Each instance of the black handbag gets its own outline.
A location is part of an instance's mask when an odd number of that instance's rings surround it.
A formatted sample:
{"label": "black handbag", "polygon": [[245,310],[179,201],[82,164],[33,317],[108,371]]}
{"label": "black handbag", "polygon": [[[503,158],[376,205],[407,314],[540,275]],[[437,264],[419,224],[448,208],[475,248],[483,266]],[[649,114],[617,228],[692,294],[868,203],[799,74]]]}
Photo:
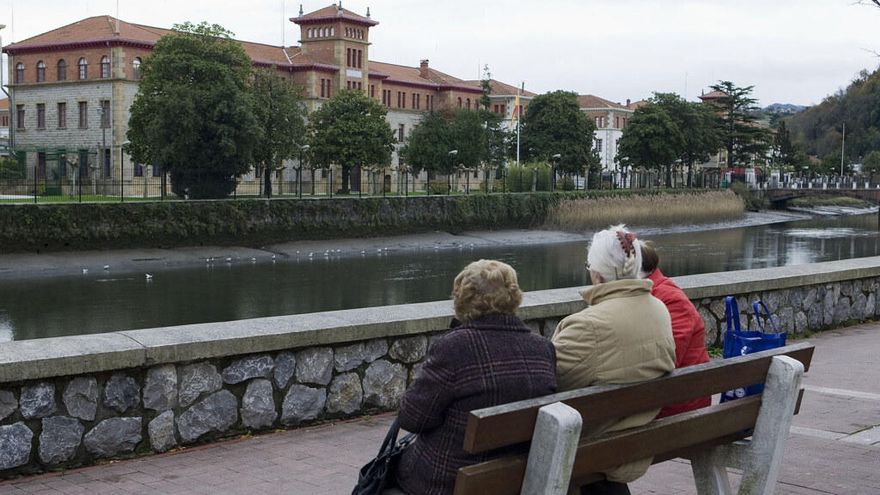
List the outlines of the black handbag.
{"label": "black handbag", "polygon": [[415,433],[409,433],[398,441],[399,425],[399,420],[395,418],[376,457],[360,469],[357,485],[353,488],[352,495],[380,495],[384,489],[396,486],[396,469],[399,459],[405,448],[409,446],[415,439]]}

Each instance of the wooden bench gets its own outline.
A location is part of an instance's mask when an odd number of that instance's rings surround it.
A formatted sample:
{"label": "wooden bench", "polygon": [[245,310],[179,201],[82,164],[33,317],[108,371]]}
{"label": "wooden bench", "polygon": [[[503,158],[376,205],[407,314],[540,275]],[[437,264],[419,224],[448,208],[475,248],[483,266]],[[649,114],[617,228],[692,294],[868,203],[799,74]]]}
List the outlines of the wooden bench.
{"label": "wooden bench", "polygon": [[[660,379],[628,385],[598,386],[472,411],[466,428],[464,450],[473,454],[531,442],[528,454],[511,455],[460,469],[456,480],[455,495],[566,494],[569,485],[578,486],[604,478],[603,471],[631,461],[652,457],[656,463],[680,457],[691,459],[698,494],[732,494],[727,475],[727,466],[743,471],[739,494],[770,494],[774,491],[793,414],[797,412],[803,392],[800,386],[801,375],[809,367],[814,347],[807,342],[782,348],[680,369]],[[581,427],[758,383],[765,383],[764,393],[653,421],[645,426],[589,438],[581,438]]]}

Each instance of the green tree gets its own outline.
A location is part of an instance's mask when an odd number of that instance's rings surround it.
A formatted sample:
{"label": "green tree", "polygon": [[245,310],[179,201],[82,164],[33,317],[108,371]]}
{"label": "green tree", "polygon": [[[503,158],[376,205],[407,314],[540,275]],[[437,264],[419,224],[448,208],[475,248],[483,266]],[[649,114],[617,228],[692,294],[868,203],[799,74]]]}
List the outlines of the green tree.
{"label": "green tree", "polygon": [[[682,135],[681,149],[678,154],[678,158],[687,168],[687,186],[693,186],[693,167],[695,163],[708,161],[711,155],[717,151],[721,145],[721,138],[719,130],[720,122],[717,115],[711,108],[696,102],[688,102],[675,93],[655,93],[649,104],[657,105],[664,110],[672,119]],[[667,173],[667,187],[671,187],[671,174]]]}
{"label": "green tree", "polygon": [[721,92],[724,96],[715,100],[714,104],[720,113],[721,124],[720,133],[723,146],[727,151],[728,163],[730,167],[751,165],[755,160],[760,160],[766,153],[771,138],[768,131],[758,124],[756,99],[751,97],[754,86],[738,87],[729,81],[722,81],[710,87],[714,90]]}
{"label": "green tree", "polygon": [[395,139],[385,119],[387,111],[384,106],[365,95],[363,91],[351,90],[342,90],[326,102],[317,110],[311,114],[307,131],[311,154],[316,163],[324,167],[337,163],[342,168],[342,193],[349,193],[353,181],[350,173],[354,167],[365,166],[385,166],[390,162],[392,149]]}
{"label": "green tree", "polygon": [[301,99],[301,88],[295,85],[288,79],[283,78],[274,68],[256,70],[253,75],[252,88],[254,98],[256,119],[262,131],[254,152],[254,160],[264,166],[264,191],[267,198],[272,196],[272,172],[282,169],[282,160],[293,158],[299,154],[299,146],[305,135],[306,110]]}
{"label": "green tree", "polygon": [[485,65],[483,69],[483,77],[480,82],[481,82],[482,95],[480,99],[480,103],[484,110],[488,110],[491,103],[491,99],[490,96],[492,91],[491,84],[491,74],[489,70],[489,66]]}
{"label": "green tree", "polygon": [[873,182],[873,180],[875,175],[880,174],[880,150],[874,150],[869,153],[862,161],[862,174],[869,174]]}
{"label": "green tree", "polygon": [[232,39],[232,33],[217,25],[187,23],[174,26],[172,33],[159,39],[150,56],[144,60],[138,93],[132,106],[128,135],[132,159],[138,162],[158,164],[170,173],[173,193],[196,198],[215,198],[228,196],[235,188],[238,177],[248,171],[253,163],[254,151],[260,132],[253,110],[253,99],[248,87],[252,62],[239,43]]}
{"label": "green tree", "polygon": [[400,158],[417,173],[423,170],[428,171],[429,176],[434,173],[449,173],[451,169],[451,162],[448,156],[449,151],[454,149],[448,114],[440,112],[432,112],[425,115],[421,121],[413,128],[400,151]]}
{"label": "green tree", "polygon": [[585,169],[592,170],[599,166],[598,156],[594,151],[594,132],[597,128],[585,113],[581,111],[575,93],[564,91],[555,91],[534,97],[527,107],[521,123],[521,148],[525,161],[548,161],[556,154],[560,155],[555,162],[559,171],[566,173],[575,173]]}
{"label": "green tree", "polygon": [[[486,168],[502,164],[506,151],[506,134],[500,127],[500,120],[498,116],[483,110],[459,110],[427,113],[420,123],[414,127],[401,151],[402,158],[416,170],[427,170],[429,174],[438,173],[444,174],[453,173],[455,165],[461,165],[467,168]],[[454,158],[448,154],[456,149]]]}
{"label": "green tree", "polygon": [[660,171],[665,170],[667,187],[671,187],[671,164],[680,157],[685,145],[685,139],[679,127],[663,106],[656,104],[648,104],[637,109],[627,124],[618,143],[618,161],[623,165],[630,165],[633,169],[641,167]]}
{"label": "green tree", "polygon": [[781,120],[775,133],[771,150],[771,157],[773,164],[787,170],[793,170],[796,163],[798,149],[791,139],[791,135],[784,120]]}

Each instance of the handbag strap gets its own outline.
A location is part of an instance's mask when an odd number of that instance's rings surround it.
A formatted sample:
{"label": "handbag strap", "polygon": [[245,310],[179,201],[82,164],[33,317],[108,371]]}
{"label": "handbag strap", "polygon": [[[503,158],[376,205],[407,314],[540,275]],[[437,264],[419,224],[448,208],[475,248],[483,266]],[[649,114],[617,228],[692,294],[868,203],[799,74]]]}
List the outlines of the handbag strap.
{"label": "handbag strap", "polygon": [[380,455],[384,453],[390,452],[394,447],[396,443],[400,428],[399,423],[399,418],[396,416],[392,423],[379,451]]}
{"label": "handbag strap", "polygon": [[741,331],[741,327],[738,304],[736,300],[733,296],[727,296],[725,299],[725,315],[727,331],[732,331],[738,335]]}
{"label": "handbag strap", "polygon": [[774,333],[779,333],[778,327],[765,303],[761,300],[757,300],[752,303],[752,307],[755,315],[758,328],[762,333],[765,332],[765,326],[764,321],[766,321],[770,329]]}

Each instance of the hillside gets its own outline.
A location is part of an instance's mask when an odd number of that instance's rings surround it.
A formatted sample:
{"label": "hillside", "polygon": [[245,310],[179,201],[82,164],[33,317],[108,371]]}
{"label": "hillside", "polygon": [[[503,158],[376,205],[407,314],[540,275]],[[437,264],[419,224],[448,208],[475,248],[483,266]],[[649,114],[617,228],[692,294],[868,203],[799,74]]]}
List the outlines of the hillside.
{"label": "hillside", "polygon": [[820,103],[786,119],[787,124],[793,138],[808,154],[823,157],[840,153],[843,123],[846,123],[846,154],[849,161],[856,162],[873,150],[880,150],[880,69],[873,72],[863,71],[845,88],[827,97]]}

